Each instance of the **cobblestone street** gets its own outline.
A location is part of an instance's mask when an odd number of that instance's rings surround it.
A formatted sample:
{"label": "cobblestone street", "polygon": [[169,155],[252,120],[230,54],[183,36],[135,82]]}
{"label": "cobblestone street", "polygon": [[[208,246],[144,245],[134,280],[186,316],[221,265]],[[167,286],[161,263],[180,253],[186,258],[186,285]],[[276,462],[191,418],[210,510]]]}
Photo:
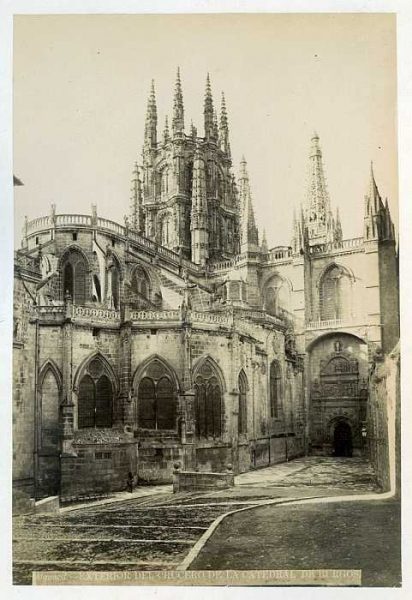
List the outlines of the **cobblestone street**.
{"label": "cobblestone street", "polygon": [[[240,508],[253,507],[272,499],[282,501],[302,498],[361,494],[376,491],[373,481],[373,473],[368,463],[358,458],[307,457],[237,476],[235,488],[200,494],[172,494],[170,486],[157,487],[150,496],[150,488],[137,488],[132,496],[122,493],[108,500],[87,505],[62,509],[58,515],[39,514],[16,517],[13,525],[14,583],[31,584],[31,570],[175,570],[218,516]],[[242,549],[250,548],[250,540],[246,546],[242,540],[242,530],[229,536],[225,534],[228,521],[223,521],[198,558],[205,568],[256,568],[240,557]],[[271,540],[279,536],[279,517],[284,524],[285,507],[272,506],[237,514],[240,524],[247,514],[248,531],[255,535],[255,525],[267,530]],[[311,546],[295,568],[324,567],[323,556],[317,555],[315,547]],[[293,509],[293,523],[300,514],[299,538],[304,546],[305,519],[305,507],[296,505]],[[220,531],[227,541],[218,553],[212,549],[214,540],[220,539]],[[284,538],[282,552],[292,560],[296,553],[288,552],[289,538]],[[238,557],[243,567],[228,566],[229,556]],[[284,568],[283,563],[278,566],[268,558],[270,566],[265,566],[261,563],[259,568]],[[328,509],[328,515],[333,518],[333,503]],[[227,544],[239,547],[235,553]],[[317,526],[322,527],[322,519]],[[274,557],[271,549],[269,556]]]}

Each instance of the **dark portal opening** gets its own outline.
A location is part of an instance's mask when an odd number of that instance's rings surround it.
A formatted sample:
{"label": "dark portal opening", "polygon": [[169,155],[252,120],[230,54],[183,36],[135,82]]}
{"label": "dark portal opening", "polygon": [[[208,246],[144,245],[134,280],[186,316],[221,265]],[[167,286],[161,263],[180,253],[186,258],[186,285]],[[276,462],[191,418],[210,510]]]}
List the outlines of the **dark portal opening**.
{"label": "dark portal opening", "polygon": [[336,426],[334,430],[334,456],[352,457],[352,431],[350,425],[345,422],[339,422]]}

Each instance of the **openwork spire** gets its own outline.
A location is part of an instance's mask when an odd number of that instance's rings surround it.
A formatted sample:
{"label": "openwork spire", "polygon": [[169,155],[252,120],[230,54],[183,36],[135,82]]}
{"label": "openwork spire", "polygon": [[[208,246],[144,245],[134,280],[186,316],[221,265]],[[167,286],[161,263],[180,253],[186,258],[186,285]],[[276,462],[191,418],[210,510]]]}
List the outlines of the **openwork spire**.
{"label": "openwork spire", "polygon": [[240,216],[240,241],[242,249],[247,249],[250,245],[257,246],[259,245],[258,236],[258,230],[255,223],[255,219],[251,195],[249,177],[247,170],[247,164],[243,155],[240,165],[239,190]]}
{"label": "openwork spire", "polygon": [[330,206],[330,200],[325,179],[322,158],[322,154],[317,133],[314,133],[312,137],[309,161],[309,177],[305,210],[305,219],[308,231],[309,241],[311,245],[330,242],[334,241],[334,221]]}
{"label": "openwork spire", "polygon": [[148,100],[147,107],[145,126],[145,146],[152,148],[156,146],[157,140],[157,113],[155,93],[154,80],[152,80],[151,89]]}
{"label": "openwork spire", "polygon": [[172,131],[174,136],[184,132],[184,113],[183,98],[181,82],[180,75],[180,69],[178,66],[177,72],[174,95],[173,114]]}
{"label": "openwork spire", "polygon": [[204,123],[205,137],[206,139],[215,138],[215,127],[214,114],[213,101],[210,82],[210,78],[209,73],[207,74],[205,95],[204,104]]}

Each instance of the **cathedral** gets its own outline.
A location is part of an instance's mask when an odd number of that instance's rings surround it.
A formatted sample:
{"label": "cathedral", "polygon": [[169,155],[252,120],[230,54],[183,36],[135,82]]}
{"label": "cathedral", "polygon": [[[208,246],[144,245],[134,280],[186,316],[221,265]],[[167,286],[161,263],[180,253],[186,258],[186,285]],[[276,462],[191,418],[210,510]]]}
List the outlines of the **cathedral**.
{"label": "cathedral", "polygon": [[183,91],[179,70],[175,84],[172,119],[159,129],[154,84],[148,99],[142,154],[133,171],[129,215],[117,223],[100,216],[94,204],[90,214],[59,214],[53,204],[49,214],[25,222],[22,246],[15,254],[13,358],[13,484],[18,493],[37,499],[58,495],[63,501],[124,489],[130,472],[139,485],[171,482],[176,463],[184,470],[239,473],[309,454],[353,456],[365,453],[363,434],[368,418],[369,374],[372,366],[393,349],[399,337],[398,268],[395,232],[387,200],[382,200],[371,165],[367,195],[358,200],[363,209],[363,237],[344,239],[339,212],[333,213],[325,180],[320,139],[315,133],[310,141],[308,186],[305,201],[292,219],[290,245],[270,248],[256,226],[247,163],[243,158],[236,178],[231,156],[229,123],[224,94],[216,111],[208,75],[205,89],[202,131],[185,122]]}

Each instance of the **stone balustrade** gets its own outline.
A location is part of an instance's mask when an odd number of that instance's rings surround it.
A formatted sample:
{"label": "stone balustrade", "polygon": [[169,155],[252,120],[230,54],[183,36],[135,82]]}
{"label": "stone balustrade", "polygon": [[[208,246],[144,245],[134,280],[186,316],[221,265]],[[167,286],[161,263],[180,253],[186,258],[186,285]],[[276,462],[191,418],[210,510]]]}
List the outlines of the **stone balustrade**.
{"label": "stone balustrade", "polygon": [[192,322],[208,323],[222,325],[230,325],[230,316],[222,314],[217,314],[205,312],[193,311],[191,314],[191,318]]}
{"label": "stone balustrade", "polygon": [[276,247],[269,250],[268,262],[273,263],[280,262],[278,261],[283,261],[292,257],[292,249],[287,246],[279,246],[281,247]]}
{"label": "stone balustrade", "polygon": [[309,330],[332,329],[336,329],[340,328],[360,326],[359,320],[352,318],[354,319],[341,319],[321,320],[308,322],[306,325],[306,329]]}
{"label": "stone balustrade", "polygon": [[357,238],[352,238],[338,242],[331,243],[325,244],[319,244],[315,246],[310,247],[309,251],[311,255],[315,255],[334,252],[335,251],[348,251],[355,250],[363,246],[364,241],[364,237],[355,237]]}
{"label": "stone balustrade", "polygon": [[83,320],[94,322],[94,321],[105,322],[111,322],[120,320],[120,311],[112,309],[100,308],[95,308],[83,306],[73,305],[72,310],[72,314],[73,318]]}
{"label": "stone balustrade", "polygon": [[145,251],[150,251],[154,254],[163,257],[168,261],[173,263],[175,271],[181,266],[185,268],[190,272],[200,273],[204,270],[201,266],[193,263],[189,260],[183,258],[179,254],[144,236],[111,220],[99,217],[95,221],[93,216],[78,214],[61,214],[53,216],[52,215],[37,218],[27,223],[25,229],[25,233],[28,239],[35,235],[49,230],[71,228],[76,227],[95,228],[105,233],[109,232],[124,240],[128,239],[132,244],[137,246]]}
{"label": "stone balustrade", "polygon": [[60,227],[71,226],[69,227],[76,226],[92,226],[92,218],[90,215],[72,214],[63,214],[55,216],[55,225]]}
{"label": "stone balustrade", "polygon": [[181,315],[179,310],[152,311],[139,310],[141,311],[131,311],[130,316],[132,321],[177,321],[181,320]]}

